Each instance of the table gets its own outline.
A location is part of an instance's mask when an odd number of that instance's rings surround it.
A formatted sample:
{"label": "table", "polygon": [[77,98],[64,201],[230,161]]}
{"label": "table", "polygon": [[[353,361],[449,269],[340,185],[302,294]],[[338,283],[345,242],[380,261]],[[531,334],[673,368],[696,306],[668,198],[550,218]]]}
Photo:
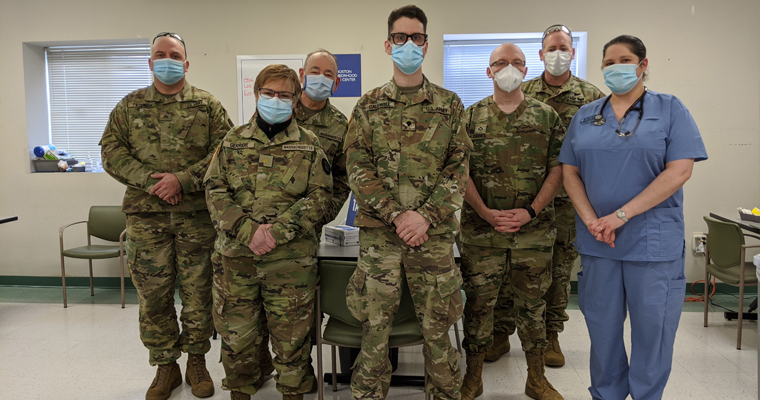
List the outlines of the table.
{"label": "table", "polygon": [[755,222],[751,221],[742,220],[738,218],[730,218],[719,215],[720,214],[711,213],[708,215],[712,218],[725,222],[732,223],[736,224],[743,229],[753,233],[760,234],[760,223]]}
{"label": "table", "polygon": [[0,224],[2,224],[18,220],[18,217],[16,216],[8,218],[0,219]]}

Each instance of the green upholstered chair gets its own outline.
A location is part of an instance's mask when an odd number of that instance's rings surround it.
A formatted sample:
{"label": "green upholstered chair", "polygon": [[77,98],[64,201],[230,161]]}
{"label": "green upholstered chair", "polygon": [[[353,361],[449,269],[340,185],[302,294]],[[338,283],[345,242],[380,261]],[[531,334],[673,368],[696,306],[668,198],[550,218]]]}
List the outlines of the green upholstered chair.
{"label": "green upholstered chair", "polygon": [[[318,400],[324,400],[324,389],[322,355],[322,345],[330,345],[332,353],[332,381],[333,391],[337,391],[336,368],[336,346],[355,348],[361,348],[362,330],[362,325],[350,312],[346,304],[346,288],[357,264],[356,262],[323,260],[319,262],[319,284],[316,295],[317,312],[316,317],[317,322],[318,382]],[[423,344],[423,338],[420,325],[416,317],[413,302],[407,285],[404,284],[400,305],[395,317],[389,339],[389,348],[419,345]],[[322,312],[330,317],[322,333]]]}
{"label": "green upholstered chair", "polygon": [[[125,308],[124,274],[124,242],[126,231],[126,216],[122,211],[121,206],[92,206],[89,211],[88,220],[77,222],[63,226],[59,230],[63,298],[64,308],[67,308],[66,281],[66,276],[64,258],[88,259],[89,263],[89,269],[91,296],[94,296],[92,260],[120,257],[121,283],[121,294],[122,308]],[[64,231],[67,227],[83,223],[87,223],[87,246],[76,247],[64,250]],[[106,241],[118,242],[118,245],[92,245],[91,240],[93,236]]]}
{"label": "green upholstered chair", "polygon": [[760,237],[743,233],[741,229],[737,224],[724,222],[705,216],[704,219],[708,226],[708,231],[705,258],[705,291],[704,326],[708,327],[708,284],[711,275],[717,279],[731,285],[739,287],[739,301],[738,320],[737,349],[741,349],[743,309],[744,286],[757,286],[758,282],[753,261],[746,261],[746,249],[760,247],[760,245],[745,245],[745,236],[760,239]]}

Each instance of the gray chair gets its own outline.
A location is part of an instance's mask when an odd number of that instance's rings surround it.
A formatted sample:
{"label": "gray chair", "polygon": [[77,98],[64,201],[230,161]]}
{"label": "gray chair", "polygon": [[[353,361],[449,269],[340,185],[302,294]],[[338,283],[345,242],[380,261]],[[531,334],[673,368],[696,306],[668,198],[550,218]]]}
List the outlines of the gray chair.
{"label": "gray chair", "polygon": [[[94,296],[92,260],[120,257],[121,285],[121,306],[125,308],[124,269],[124,241],[126,233],[126,216],[122,211],[120,206],[92,206],[89,211],[88,220],[77,222],[63,226],[59,230],[60,250],[64,308],[67,308],[66,275],[64,258],[88,259],[89,263],[89,269],[91,296]],[[68,249],[64,249],[64,230],[71,226],[83,223],[87,223],[87,245]],[[92,245],[91,240],[93,236],[106,241],[118,242],[118,245]]]}
{"label": "gray chair", "polygon": [[704,326],[708,327],[708,285],[711,275],[719,280],[739,288],[738,332],[737,336],[737,349],[741,350],[741,345],[743,314],[743,299],[745,286],[758,286],[758,281],[752,261],[745,261],[747,248],[759,248],[760,245],[745,245],[745,236],[760,239],[760,237],[743,233],[741,229],[737,224],[724,222],[705,216],[704,219],[708,226],[708,231],[705,256],[705,285]]}
{"label": "gray chair", "polygon": [[[319,400],[324,400],[324,390],[322,356],[322,345],[330,345],[332,353],[332,383],[333,391],[337,391],[336,365],[336,346],[342,347],[361,348],[362,324],[350,312],[346,304],[346,288],[357,264],[356,262],[324,260],[319,262],[319,284],[316,294],[317,354],[317,363],[318,396]],[[395,317],[389,339],[389,348],[421,345],[424,341],[419,323],[416,316],[412,299],[407,285],[404,284],[400,305]],[[322,328],[322,312],[330,316],[323,332]]]}

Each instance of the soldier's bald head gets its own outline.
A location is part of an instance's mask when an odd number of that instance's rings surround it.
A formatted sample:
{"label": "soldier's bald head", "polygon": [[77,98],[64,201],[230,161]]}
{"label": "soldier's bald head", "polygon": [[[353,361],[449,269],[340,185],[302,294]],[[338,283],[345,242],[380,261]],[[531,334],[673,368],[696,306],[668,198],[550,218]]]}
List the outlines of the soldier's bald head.
{"label": "soldier's bald head", "polygon": [[495,61],[500,60],[512,61],[518,59],[525,61],[525,56],[522,50],[518,46],[511,43],[504,43],[496,48],[492,53],[489,61],[489,65],[493,64]]}
{"label": "soldier's bald head", "polygon": [[[170,36],[162,36],[156,38],[151,45],[151,58],[176,58],[171,55],[175,53],[181,54],[181,60],[184,61],[187,55],[185,46],[182,42],[175,38]],[[163,53],[163,57],[155,57],[157,53]]]}

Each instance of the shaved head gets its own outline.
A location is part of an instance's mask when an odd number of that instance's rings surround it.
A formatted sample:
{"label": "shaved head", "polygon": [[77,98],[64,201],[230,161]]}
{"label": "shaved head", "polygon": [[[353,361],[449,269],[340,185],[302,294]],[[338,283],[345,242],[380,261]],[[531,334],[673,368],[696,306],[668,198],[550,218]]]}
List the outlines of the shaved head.
{"label": "shaved head", "polygon": [[489,65],[493,64],[495,61],[500,60],[512,61],[516,59],[519,59],[525,62],[525,56],[522,50],[518,46],[511,43],[504,43],[495,49],[492,53],[490,57]]}

